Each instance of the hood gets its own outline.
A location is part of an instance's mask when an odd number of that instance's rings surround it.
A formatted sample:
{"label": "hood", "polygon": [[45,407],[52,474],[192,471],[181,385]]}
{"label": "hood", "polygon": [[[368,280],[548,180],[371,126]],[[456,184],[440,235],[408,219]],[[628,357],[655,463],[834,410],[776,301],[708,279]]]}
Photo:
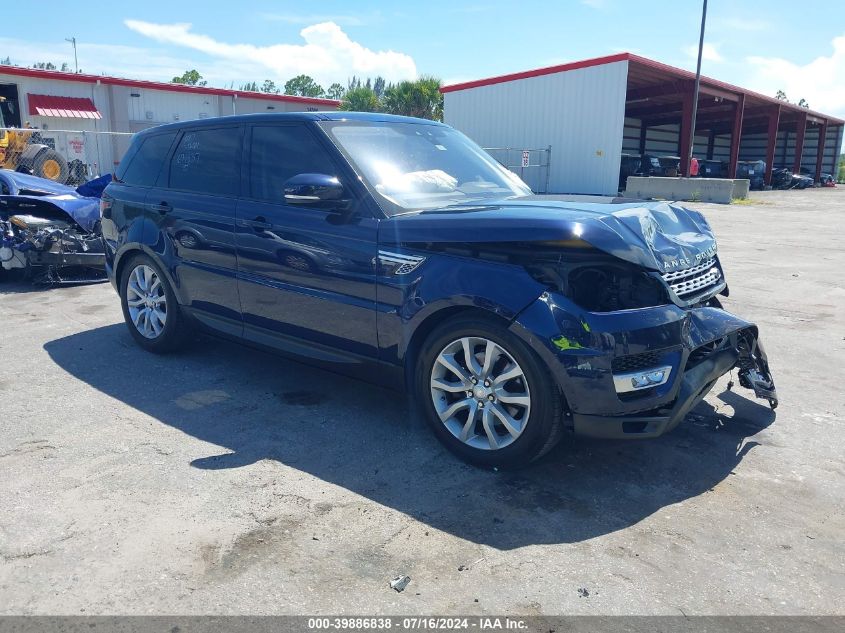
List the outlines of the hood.
{"label": "hood", "polygon": [[94,232],[100,218],[99,211],[99,201],[95,198],[87,198],[72,194],[49,196],[0,196],[0,212],[5,215],[24,214],[29,214],[50,219],[59,219],[70,220],[78,225],[86,232]]}
{"label": "hood", "polygon": [[707,220],[699,212],[666,202],[636,202],[616,204],[522,200],[517,198],[479,205],[457,205],[421,213],[395,216],[383,224],[382,243],[447,242],[455,243],[552,241],[579,239],[608,254],[658,272],[663,272],[687,268],[712,257],[716,251],[716,242]]}
{"label": "hood", "polygon": [[15,195],[19,194],[26,195],[49,195],[54,194],[61,195],[75,192],[73,188],[44,178],[7,169],[2,169],[0,172],[0,183],[3,193]]}
{"label": "hood", "polygon": [[97,198],[81,196],[71,187],[38,177],[7,170],[0,170],[0,184],[4,192],[8,191],[11,195],[0,195],[0,210],[5,216],[17,213],[25,213],[54,219],[59,218],[74,222],[87,232],[93,232],[99,219],[99,202]]}

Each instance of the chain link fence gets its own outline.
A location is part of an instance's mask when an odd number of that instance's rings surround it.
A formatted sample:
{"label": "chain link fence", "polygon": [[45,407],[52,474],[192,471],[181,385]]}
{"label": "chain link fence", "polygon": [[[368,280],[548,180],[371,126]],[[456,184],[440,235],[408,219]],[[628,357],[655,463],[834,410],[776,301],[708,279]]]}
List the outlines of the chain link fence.
{"label": "chain link fence", "polygon": [[483,149],[502,165],[519,176],[531,189],[535,194],[549,194],[550,165],[552,145],[545,148],[532,149],[507,147],[499,148],[485,148]]}
{"label": "chain link fence", "polygon": [[17,128],[0,128],[0,168],[20,171],[58,182],[75,186],[104,174],[113,172],[117,163],[128,148],[132,137],[132,133],[123,133]]}

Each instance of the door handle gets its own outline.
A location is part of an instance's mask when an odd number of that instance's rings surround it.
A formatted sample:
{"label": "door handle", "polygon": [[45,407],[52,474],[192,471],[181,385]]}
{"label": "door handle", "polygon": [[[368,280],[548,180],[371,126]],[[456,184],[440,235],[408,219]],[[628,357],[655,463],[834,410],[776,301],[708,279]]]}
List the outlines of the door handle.
{"label": "door handle", "polygon": [[269,228],[272,226],[270,222],[267,222],[266,218],[262,216],[257,216],[252,220],[247,223],[255,230],[258,231]]}
{"label": "door handle", "polygon": [[173,207],[165,201],[163,201],[159,203],[152,203],[148,205],[150,209],[159,213],[163,215],[171,211]]}

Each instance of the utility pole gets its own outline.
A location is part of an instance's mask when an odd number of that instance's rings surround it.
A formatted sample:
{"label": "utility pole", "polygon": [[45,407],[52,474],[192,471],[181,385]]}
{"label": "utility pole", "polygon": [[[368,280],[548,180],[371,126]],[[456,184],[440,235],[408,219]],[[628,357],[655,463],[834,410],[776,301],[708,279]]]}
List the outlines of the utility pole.
{"label": "utility pole", "polygon": [[75,72],[77,75],[79,72],[78,64],[77,49],[77,42],[75,36],[70,38],[65,38],[67,42],[71,43],[73,47],[74,52]]}
{"label": "utility pole", "polygon": [[707,0],[703,0],[703,4],[697,64],[694,86],[690,132],[689,154],[686,158],[687,170],[685,176],[689,177],[689,166],[693,157],[696,122],[699,92],[701,69],[702,56],[705,28],[707,8]]}

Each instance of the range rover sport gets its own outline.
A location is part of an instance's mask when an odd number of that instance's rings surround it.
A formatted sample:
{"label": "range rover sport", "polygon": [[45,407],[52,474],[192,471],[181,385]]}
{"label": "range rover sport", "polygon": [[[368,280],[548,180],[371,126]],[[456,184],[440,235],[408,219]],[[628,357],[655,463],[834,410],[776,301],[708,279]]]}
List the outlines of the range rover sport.
{"label": "range rover sport", "polygon": [[437,122],[377,114],[318,112],[225,117],[160,126],[137,134],[103,197],[101,211],[108,274],[119,295],[128,329],[139,345],[152,352],[170,352],[183,344],[193,325],[335,371],[409,391],[438,438],[452,451],[473,464],[520,467],[543,455],[567,432],[612,438],[653,438],[675,427],[725,373],[737,367],[741,384],[776,407],[777,397],[756,326],[724,310],[717,298],[729,292],[711,229],[701,213],[664,202],[609,204],[562,202],[536,198],[523,183],[460,133]]}

